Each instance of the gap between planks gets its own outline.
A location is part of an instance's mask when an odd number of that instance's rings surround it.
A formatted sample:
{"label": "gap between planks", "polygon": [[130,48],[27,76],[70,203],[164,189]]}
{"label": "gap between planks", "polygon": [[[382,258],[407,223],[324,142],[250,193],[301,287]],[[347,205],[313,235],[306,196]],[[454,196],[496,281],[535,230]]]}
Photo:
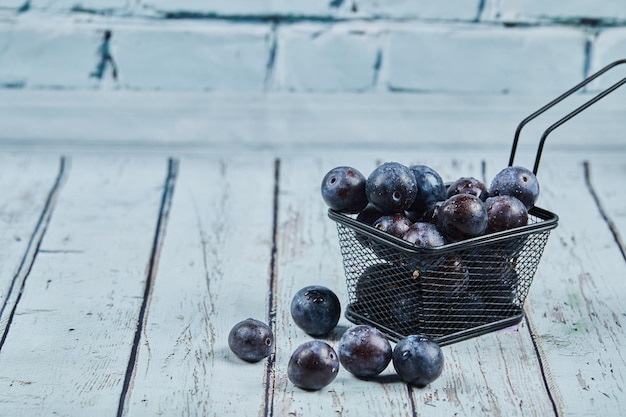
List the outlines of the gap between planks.
{"label": "gap between planks", "polygon": [[126,371],[119,402],[117,416],[122,417],[125,413],[125,409],[126,401],[131,390],[136,370],[136,364],[138,351],[149,307],[158,264],[159,255],[167,227],[167,222],[173,198],[177,176],[179,169],[179,162],[177,159],[169,158],[167,171],[153,241],[143,297],[137,321],[137,325]]}
{"label": "gap between planks", "polygon": [[[8,315],[7,322],[0,340],[0,352],[5,343],[28,277],[33,266],[42,241],[53,213],[57,198],[67,177],[69,169],[70,161],[67,157],[60,157],[58,172],[56,178],[49,192],[42,211],[29,240],[26,250],[18,268],[13,278],[4,302],[0,309],[0,320],[4,316],[6,309],[10,307],[11,309]],[[17,290],[17,294],[13,297],[14,290]],[[13,298],[12,307],[10,304]]]}

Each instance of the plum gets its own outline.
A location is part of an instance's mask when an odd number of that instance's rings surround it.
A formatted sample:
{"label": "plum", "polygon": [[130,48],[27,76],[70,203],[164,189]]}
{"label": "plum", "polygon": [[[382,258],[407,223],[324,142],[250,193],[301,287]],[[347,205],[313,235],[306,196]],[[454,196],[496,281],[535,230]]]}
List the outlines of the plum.
{"label": "plum", "polygon": [[433,169],[424,165],[412,165],[408,167],[414,174],[417,186],[417,192],[416,197],[412,205],[407,210],[411,212],[419,213],[423,213],[429,209],[435,202],[446,200],[446,188],[440,175]]}
{"label": "plum", "polygon": [[381,373],[391,361],[392,353],[392,348],[387,338],[377,329],[368,325],[358,325],[352,327],[345,331],[340,340],[338,346],[339,360],[342,366],[349,372],[359,378],[371,378]]}
{"label": "plum", "polygon": [[480,198],[470,194],[457,194],[444,201],[437,211],[437,226],[447,240],[454,241],[458,241],[482,235],[486,230],[488,218],[484,202]]}
{"label": "plum", "polygon": [[518,166],[510,166],[500,171],[493,179],[489,189],[490,196],[508,195],[519,199],[529,209],[533,207],[538,198],[540,189],[538,181],[534,173],[526,168]]}
{"label": "plum", "polygon": [[383,213],[370,204],[368,204],[363,210],[358,213],[356,220],[361,222],[369,226],[373,226],[374,222],[384,215]]}
{"label": "plum", "polygon": [[255,319],[249,318],[236,324],[231,330],[228,337],[228,343],[229,347],[234,354],[241,359],[248,362],[258,362],[271,354],[274,344],[274,337],[271,328],[265,323]]}
{"label": "plum", "polygon": [[461,295],[468,289],[470,276],[468,268],[460,256],[454,255],[446,255],[440,260],[431,264],[421,265],[416,265],[412,275],[420,285],[423,298],[429,303],[444,303],[449,302],[451,298],[457,297]]}
{"label": "plum", "polygon": [[[413,223],[405,216],[401,214],[395,214],[393,215],[387,215],[383,216],[374,222],[373,227],[379,230],[396,237],[401,238]],[[389,246],[386,242],[382,242],[372,239],[371,243],[371,247],[377,256],[390,262],[397,262],[401,261],[401,255],[397,249]]]}
{"label": "plum", "polygon": [[416,198],[417,190],[417,186],[413,172],[406,166],[396,162],[385,162],[374,170],[368,177],[366,181],[366,194],[369,202],[380,211],[386,214],[400,213],[411,206]]}
{"label": "plum", "polygon": [[332,209],[343,213],[354,214],[359,212],[367,206],[368,202],[365,190],[366,178],[361,172],[354,168],[345,166],[341,166],[331,169],[324,177],[321,186],[321,191],[323,199],[328,206]]}
{"label": "plum", "polygon": [[393,350],[392,359],[394,368],[400,377],[406,382],[419,387],[424,387],[436,380],[441,375],[444,365],[444,356],[440,346],[427,335],[419,334],[408,336],[398,342]]}
{"label": "plum", "polygon": [[340,318],[341,308],[340,302],[336,294],[331,290],[323,286],[317,285],[312,285],[303,288],[296,292],[292,300],[291,307],[291,314],[295,324],[311,336],[316,337],[324,336],[335,328]]}
{"label": "plum", "polygon": [[384,232],[400,238],[408,231],[412,224],[412,222],[405,216],[401,214],[395,214],[391,215],[385,215],[376,220],[373,224],[373,227]]}
{"label": "plum", "polygon": [[335,351],[330,345],[323,341],[319,340],[311,340],[300,345],[295,349],[290,358],[287,371],[289,380],[298,387],[305,390],[313,391],[318,390],[328,385],[336,378],[339,368],[339,360]]}
{"label": "plum", "polygon": [[357,301],[365,304],[376,303],[380,302],[381,295],[388,289],[397,287],[396,278],[396,270],[392,265],[385,263],[379,263],[367,267],[358,278],[356,283],[355,290]]}
{"label": "plum", "polygon": [[446,196],[448,198],[460,194],[469,194],[477,197],[483,201],[485,201],[489,194],[488,190],[485,184],[481,181],[473,177],[462,177],[453,182],[448,188]]}
{"label": "plum", "polygon": [[402,238],[412,244],[419,247],[435,247],[445,245],[445,240],[434,224],[422,222],[415,222],[405,233]]}
{"label": "plum", "polygon": [[486,233],[490,233],[512,229],[518,227],[524,226],[528,224],[528,211],[525,205],[518,198],[507,195],[500,195],[493,197],[489,197],[486,202],[486,207],[488,218]]}
{"label": "plum", "polygon": [[360,314],[380,323],[387,323],[390,327],[395,327],[413,319],[418,313],[418,292],[419,288],[409,269],[404,267],[385,263],[370,265],[358,278],[355,286],[356,302],[354,306]]}

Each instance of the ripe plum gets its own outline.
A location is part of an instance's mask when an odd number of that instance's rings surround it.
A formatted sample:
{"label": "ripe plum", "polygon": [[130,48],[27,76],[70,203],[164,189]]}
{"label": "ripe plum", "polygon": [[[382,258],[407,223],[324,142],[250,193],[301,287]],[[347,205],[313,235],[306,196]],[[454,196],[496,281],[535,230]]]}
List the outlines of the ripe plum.
{"label": "ripe plum", "polygon": [[509,195],[517,198],[529,209],[534,206],[539,194],[540,189],[538,181],[534,173],[526,168],[518,166],[510,166],[500,171],[493,179],[489,190],[490,196]]}
{"label": "ripe plum", "polygon": [[517,198],[507,195],[498,195],[500,196],[489,197],[486,202],[486,207],[488,218],[486,233],[490,233],[512,229],[518,227],[524,226],[528,224],[528,211],[525,205]]}
{"label": "ripe plum", "polygon": [[250,362],[257,362],[270,355],[272,351],[274,343],[274,337],[271,329],[267,324],[255,319],[249,318],[236,324],[231,330],[228,337],[228,345],[232,352],[241,359]]}
{"label": "ripe plum", "polygon": [[402,237],[405,240],[419,247],[435,247],[445,245],[445,240],[434,224],[422,222],[416,222],[410,227]]}
{"label": "ripe plum", "polygon": [[475,196],[479,198],[484,202],[489,195],[488,190],[485,184],[481,181],[473,177],[463,177],[458,179],[449,186],[447,190],[447,198],[460,194],[469,194]]}
{"label": "ripe plum", "polygon": [[409,383],[418,387],[424,387],[436,380],[441,375],[444,365],[444,356],[440,346],[429,337],[422,334],[408,336],[398,342],[393,351],[392,358],[393,364],[398,374],[404,381]]}
{"label": "ripe plum", "polygon": [[370,203],[383,213],[390,214],[402,212],[413,204],[417,193],[417,185],[412,171],[406,166],[396,162],[385,162],[374,170],[368,177],[366,181],[366,194]]}
{"label": "ripe plum", "polygon": [[339,342],[338,349],[340,363],[347,371],[360,378],[371,378],[381,373],[391,361],[392,353],[392,348],[387,338],[377,329],[371,326],[365,325],[358,325],[350,328],[344,332]]}
{"label": "ripe plum", "polygon": [[486,229],[488,218],[484,202],[474,195],[466,194],[458,194],[446,199],[437,212],[438,228],[447,239],[451,241],[458,241],[482,235]]}
{"label": "ripe plum", "polygon": [[328,172],[323,179],[321,186],[321,191],[323,199],[328,206],[332,209],[340,212],[352,214],[358,213],[366,207],[368,203],[367,197],[365,191],[366,178],[361,172],[354,168],[345,166],[341,166],[333,169]]}
{"label": "ripe plum", "polygon": [[341,308],[340,302],[336,294],[325,286],[313,285],[302,288],[294,295],[291,305],[291,314],[294,321],[301,329],[311,336],[316,337],[324,336],[335,328],[340,318]]}
{"label": "ripe plum", "polygon": [[446,188],[440,175],[433,169],[424,165],[413,165],[409,167],[414,174],[417,186],[417,192],[416,197],[412,205],[407,210],[411,212],[419,213],[423,213],[429,209],[432,205],[438,201],[442,201],[446,199]]}
{"label": "ripe plum", "polygon": [[288,378],[293,384],[302,389],[312,391],[318,390],[328,385],[336,378],[339,368],[339,359],[334,349],[328,343],[318,340],[312,340],[302,344],[295,349],[290,358],[288,365]]}

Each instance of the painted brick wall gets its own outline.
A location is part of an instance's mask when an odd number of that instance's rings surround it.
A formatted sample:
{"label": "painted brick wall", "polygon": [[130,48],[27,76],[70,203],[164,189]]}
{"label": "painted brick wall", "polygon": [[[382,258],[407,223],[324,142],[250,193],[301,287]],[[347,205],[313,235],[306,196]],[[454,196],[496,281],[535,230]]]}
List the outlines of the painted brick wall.
{"label": "painted brick wall", "polygon": [[[311,92],[370,92],[375,93],[422,92],[501,93],[560,92],[611,61],[626,57],[626,0],[322,0],[168,0],[0,0],[0,88],[47,89],[82,89],[119,88],[133,90]],[[108,72],[101,81],[88,77],[98,62],[97,52],[105,28],[112,31],[112,54],[119,67],[119,80],[114,84]],[[604,81],[599,81],[593,88],[602,88]]]}

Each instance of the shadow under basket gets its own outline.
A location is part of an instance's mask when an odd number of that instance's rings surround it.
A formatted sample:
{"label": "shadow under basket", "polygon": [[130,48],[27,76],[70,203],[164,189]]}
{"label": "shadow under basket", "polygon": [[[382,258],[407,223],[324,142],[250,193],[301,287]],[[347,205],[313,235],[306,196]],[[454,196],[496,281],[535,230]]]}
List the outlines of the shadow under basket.
{"label": "shadow under basket", "polygon": [[508,231],[495,233],[433,248],[418,247],[358,221],[352,217],[332,210],[327,213],[336,223],[346,279],[349,303],[344,313],[352,323],[373,325],[395,342],[411,334],[426,334],[441,345],[450,344],[517,324],[524,316],[523,305],[551,230],[557,226],[558,216],[537,206],[529,211],[529,225]]}

